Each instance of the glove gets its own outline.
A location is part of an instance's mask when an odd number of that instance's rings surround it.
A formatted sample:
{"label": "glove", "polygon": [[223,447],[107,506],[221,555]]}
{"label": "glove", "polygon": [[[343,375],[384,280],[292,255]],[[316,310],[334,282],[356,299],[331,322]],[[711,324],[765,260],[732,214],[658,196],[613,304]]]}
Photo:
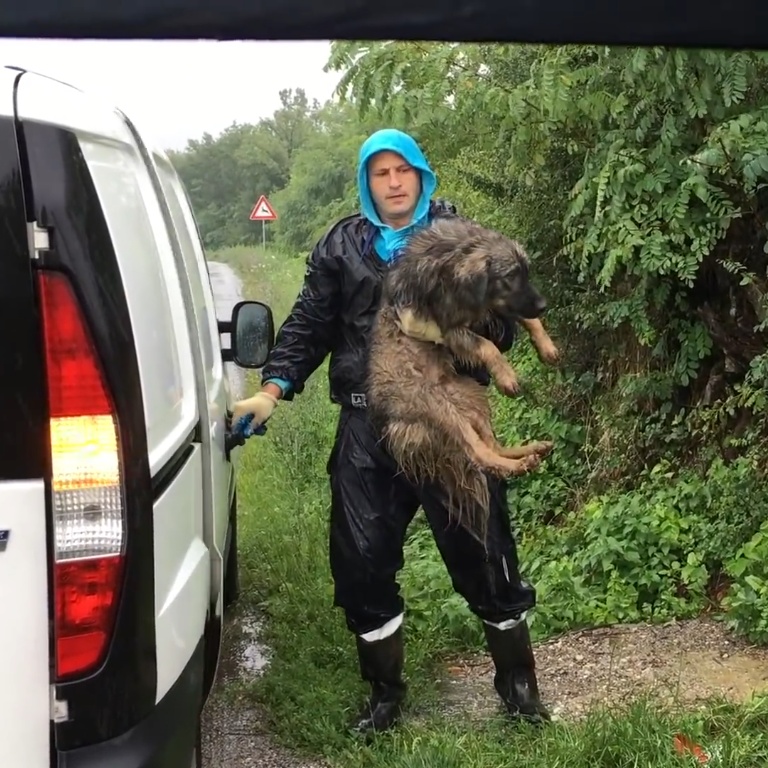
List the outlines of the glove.
{"label": "glove", "polygon": [[240,418],[248,414],[254,414],[250,427],[255,430],[259,426],[265,423],[272,415],[279,401],[276,397],[264,391],[260,391],[253,396],[249,398],[236,402],[233,407],[232,423],[236,424]]}
{"label": "glove", "polygon": [[420,318],[414,314],[413,310],[406,308],[397,310],[399,328],[405,335],[415,339],[439,344],[443,343],[442,331],[437,324],[433,321]]}

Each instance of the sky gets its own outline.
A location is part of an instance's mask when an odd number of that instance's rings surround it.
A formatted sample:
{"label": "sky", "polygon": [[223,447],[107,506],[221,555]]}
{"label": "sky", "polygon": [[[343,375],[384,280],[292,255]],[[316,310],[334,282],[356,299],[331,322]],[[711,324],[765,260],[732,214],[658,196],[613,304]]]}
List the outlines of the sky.
{"label": "sky", "polygon": [[29,39],[3,39],[1,63],[30,69],[104,96],[121,109],[141,131],[167,149],[183,149],[188,138],[199,138],[206,132],[216,135],[234,122],[255,122],[260,118],[270,116],[279,106],[279,91],[284,88],[304,87],[310,102],[314,97],[322,102],[331,97],[340,74],[322,72],[330,50],[330,43],[321,41],[273,42],[44,40]]}

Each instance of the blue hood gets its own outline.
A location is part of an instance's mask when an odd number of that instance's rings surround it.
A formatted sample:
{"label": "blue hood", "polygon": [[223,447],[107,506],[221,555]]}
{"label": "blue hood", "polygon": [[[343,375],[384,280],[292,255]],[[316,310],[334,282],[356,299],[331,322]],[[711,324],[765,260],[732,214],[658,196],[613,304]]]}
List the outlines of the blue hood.
{"label": "blue hood", "polygon": [[[405,244],[410,235],[416,230],[427,224],[431,199],[437,187],[437,179],[418,144],[410,135],[395,129],[382,129],[371,135],[360,148],[358,163],[358,187],[362,215],[376,227],[374,246],[379,256],[386,261],[390,261]],[[378,215],[369,189],[367,169],[368,161],[375,153],[386,150],[394,152],[400,155],[421,174],[421,194],[411,224],[399,230],[395,230],[382,222]]]}

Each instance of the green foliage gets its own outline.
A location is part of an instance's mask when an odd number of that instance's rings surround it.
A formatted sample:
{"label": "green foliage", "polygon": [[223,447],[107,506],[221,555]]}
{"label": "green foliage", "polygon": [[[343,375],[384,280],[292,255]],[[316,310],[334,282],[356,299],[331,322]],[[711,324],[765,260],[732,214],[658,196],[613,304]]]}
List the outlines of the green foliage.
{"label": "green foliage", "polygon": [[315,130],[314,117],[319,108],[317,104],[309,105],[304,90],[280,91],[281,107],[271,118],[255,124],[234,124],[216,138],[206,133],[200,140],[190,140],[182,152],[168,152],[185,185],[195,211],[202,237],[207,247],[217,249],[235,245],[258,243],[261,239],[261,225],[250,221],[248,216],[261,194],[269,195],[285,187],[290,178],[292,164],[308,137]]}
{"label": "green foliage", "polygon": [[727,573],[734,581],[731,591],[723,602],[728,611],[730,626],[746,635],[749,639],[757,643],[768,644],[768,521],[764,521],[758,531],[744,544],[727,564]]}
{"label": "green foliage", "polygon": [[303,89],[281,91],[281,108],[270,118],[253,125],[233,125],[216,138],[206,135],[200,140],[190,140],[184,151],[169,153],[189,193],[206,247],[215,249],[261,243],[263,225],[249,220],[248,215],[261,194],[267,195],[278,214],[278,220],[267,224],[266,239],[270,246],[290,257],[309,251],[333,221],[357,211],[356,165],[359,146],[368,134],[381,125],[374,120],[361,120],[350,105],[308,103]]}
{"label": "green foliage", "polygon": [[317,129],[300,148],[295,157],[288,185],[275,195],[275,204],[281,215],[275,227],[275,245],[288,254],[308,252],[334,221],[355,211],[357,204],[356,169],[357,152],[366,135],[364,126],[360,125],[351,109],[327,105],[317,116]]}
{"label": "green foliage", "polygon": [[205,245],[214,248],[256,242],[261,236],[260,228],[248,220],[248,216],[259,195],[280,187],[287,182],[289,166],[286,148],[274,137],[252,125],[232,125],[217,140],[206,134],[200,141],[190,141],[186,150],[181,153],[169,153],[188,191]]}
{"label": "green foliage", "polygon": [[336,43],[331,65],[346,70],[340,88],[366,114],[374,110],[391,120],[411,123],[435,157],[448,186],[467,212],[521,239],[531,249],[541,279],[555,307],[553,326],[566,345],[568,370],[592,376],[595,394],[618,393],[623,402],[618,417],[633,420],[641,442],[633,458],[649,466],[662,455],[643,437],[644,427],[660,419],[667,428],[682,408],[700,404],[727,363],[741,373],[764,348],[764,337],[754,329],[764,316],[765,262],[764,194],[768,102],[760,85],[765,79],[765,57],[761,54],[669,50],[388,43],[358,44]]}

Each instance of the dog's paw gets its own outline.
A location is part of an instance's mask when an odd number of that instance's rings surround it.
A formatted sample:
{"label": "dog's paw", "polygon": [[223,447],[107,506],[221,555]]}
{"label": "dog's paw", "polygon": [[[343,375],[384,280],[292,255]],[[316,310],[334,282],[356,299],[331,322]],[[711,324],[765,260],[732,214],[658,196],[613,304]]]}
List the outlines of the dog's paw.
{"label": "dog's paw", "polygon": [[548,338],[537,341],[536,346],[539,359],[545,364],[554,365],[560,360],[560,351],[557,346],[553,343],[551,339]]}
{"label": "dog's paw", "polygon": [[520,394],[521,388],[518,378],[513,374],[505,374],[495,378],[494,381],[496,388],[500,393],[508,397],[514,397]]}
{"label": "dog's paw", "polygon": [[541,462],[541,456],[537,453],[525,457],[522,461],[524,467],[524,471],[527,472],[537,468]]}
{"label": "dog's paw", "polygon": [[554,443],[551,441],[534,441],[531,445],[535,455],[541,458],[543,458],[551,453],[554,447]]}
{"label": "dog's paw", "polygon": [[508,476],[520,476],[538,467],[540,463],[540,457],[535,454],[532,454],[519,459],[509,459],[504,464],[504,475]]}

